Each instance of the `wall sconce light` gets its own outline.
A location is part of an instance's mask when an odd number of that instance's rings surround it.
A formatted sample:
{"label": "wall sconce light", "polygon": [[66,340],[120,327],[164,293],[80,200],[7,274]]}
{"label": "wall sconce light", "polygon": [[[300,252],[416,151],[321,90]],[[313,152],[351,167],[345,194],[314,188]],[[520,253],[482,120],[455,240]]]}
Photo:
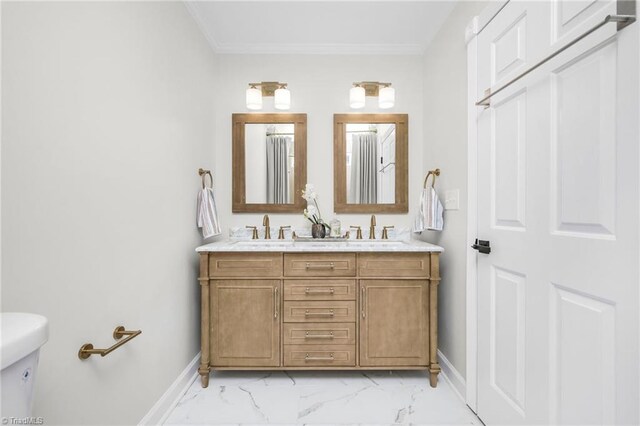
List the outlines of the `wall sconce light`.
{"label": "wall sconce light", "polygon": [[258,83],[249,83],[249,87],[246,91],[246,105],[249,110],[258,110],[262,108],[262,98],[270,96],[274,98],[274,107],[279,110],[287,110],[290,108],[291,100],[291,95],[286,83],[274,82],[262,82]]}
{"label": "wall sconce light", "polygon": [[350,107],[354,109],[359,109],[365,107],[365,90],[361,85],[356,85],[350,89]]}
{"label": "wall sconce light", "polygon": [[395,103],[395,89],[391,87],[391,83],[376,82],[368,81],[361,82],[355,82],[350,90],[350,106],[354,109],[364,108],[366,96],[377,96],[379,108],[384,109],[392,108]]}
{"label": "wall sconce light", "polygon": [[246,105],[248,109],[253,110],[258,110],[262,108],[262,93],[260,89],[253,85],[250,85],[246,92]]}

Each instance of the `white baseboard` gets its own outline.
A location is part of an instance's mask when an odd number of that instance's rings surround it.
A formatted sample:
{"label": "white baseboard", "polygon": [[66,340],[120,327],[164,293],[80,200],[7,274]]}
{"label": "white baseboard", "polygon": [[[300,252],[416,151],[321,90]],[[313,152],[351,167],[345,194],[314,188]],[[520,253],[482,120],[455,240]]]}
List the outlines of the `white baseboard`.
{"label": "white baseboard", "polygon": [[444,377],[451,385],[454,391],[461,400],[462,402],[466,404],[466,398],[465,400],[466,390],[466,384],[465,380],[462,376],[454,367],[450,362],[442,353],[439,349],[438,351],[438,358],[440,362],[441,369],[442,369],[441,373]]}
{"label": "white baseboard", "polygon": [[149,411],[142,419],[138,425],[158,425],[163,424],[166,419],[192,384],[198,377],[198,369],[200,357],[200,353],[198,353]]}

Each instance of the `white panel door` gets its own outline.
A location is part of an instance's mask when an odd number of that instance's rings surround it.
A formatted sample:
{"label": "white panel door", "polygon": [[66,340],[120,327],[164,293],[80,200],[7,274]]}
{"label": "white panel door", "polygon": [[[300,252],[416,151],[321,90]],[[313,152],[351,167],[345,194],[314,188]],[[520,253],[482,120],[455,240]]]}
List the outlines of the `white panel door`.
{"label": "white panel door", "polygon": [[[616,24],[608,24],[493,98],[490,107],[478,115],[478,238],[491,241],[491,254],[478,254],[478,415],[487,424],[638,424],[639,333],[638,198],[638,23],[616,32]],[[497,88],[616,11],[615,2],[601,0],[526,2],[512,0],[478,36],[478,88]]]}
{"label": "white panel door", "polygon": [[[489,255],[478,254],[478,414],[486,424],[544,424],[549,416],[544,397],[548,379],[543,372],[547,364],[540,351],[545,343],[541,332],[547,313],[546,301],[535,288],[543,280],[540,263],[544,261],[539,250],[539,235],[545,231],[542,215],[536,212],[543,204],[532,202],[542,195],[536,192],[535,181],[540,178],[535,168],[540,156],[540,143],[546,139],[539,106],[543,102],[540,90],[532,90],[523,80],[491,99],[491,107],[480,113],[478,124],[478,238],[491,241],[492,251]],[[549,32],[539,26],[544,24],[543,8],[532,3],[511,1],[478,36],[478,87],[482,89],[499,87],[523,71],[542,55],[549,44]]]}

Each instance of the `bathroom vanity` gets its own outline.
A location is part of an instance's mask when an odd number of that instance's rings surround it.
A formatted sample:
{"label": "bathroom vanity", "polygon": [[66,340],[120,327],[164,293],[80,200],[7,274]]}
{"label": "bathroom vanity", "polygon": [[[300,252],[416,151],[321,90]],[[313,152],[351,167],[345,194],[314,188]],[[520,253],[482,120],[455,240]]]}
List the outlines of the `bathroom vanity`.
{"label": "bathroom vanity", "polygon": [[440,367],[437,360],[437,292],[439,281],[439,255],[444,249],[435,245],[411,241],[354,241],[334,243],[304,243],[289,241],[228,241],[199,246],[201,299],[201,361],[199,369],[203,387],[208,386],[210,370],[429,370],[431,387],[436,387]]}

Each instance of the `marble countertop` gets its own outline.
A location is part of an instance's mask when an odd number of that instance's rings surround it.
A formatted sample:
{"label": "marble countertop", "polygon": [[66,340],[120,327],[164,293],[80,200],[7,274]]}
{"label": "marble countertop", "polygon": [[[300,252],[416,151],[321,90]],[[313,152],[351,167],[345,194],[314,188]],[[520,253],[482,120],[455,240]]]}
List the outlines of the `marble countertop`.
{"label": "marble countertop", "polygon": [[272,240],[232,240],[220,241],[204,245],[196,248],[197,252],[313,252],[444,252],[443,248],[439,246],[417,240],[366,240],[335,241],[320,240],[316,241]]}

